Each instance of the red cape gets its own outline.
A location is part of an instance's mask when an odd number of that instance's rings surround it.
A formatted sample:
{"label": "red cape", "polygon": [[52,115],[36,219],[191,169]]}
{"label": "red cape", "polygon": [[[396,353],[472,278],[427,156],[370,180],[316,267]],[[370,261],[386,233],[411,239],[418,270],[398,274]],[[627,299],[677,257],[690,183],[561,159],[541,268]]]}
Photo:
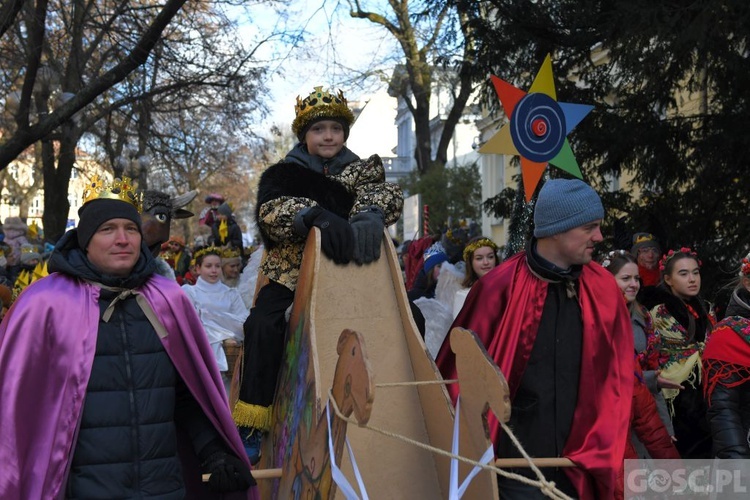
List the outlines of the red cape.
{"label": "red cape", "polygon": [[[579,298],[583,322],[582,360],[577,404],[570,433],[562,454],[580,467],[564,469],[582,498],[612,499],[617,472],[621,466],[627,441],[633,389],[633,336],[630,317],[620,291],[612,275],[594,262],[583,267],[579,280]],[[525,253],[520,253],[503,263],[474,284],[453,326],[466,328],[475,332],[508,381],[512,399],[517,390],[532,350],[547,293],[547,283],[532,275],[526,263]],[[445,341],[435,361],[445,379],[456,378],[455,357]],[[501,429],[496,420],[490,419],[490,427],[493,441],[497,442]],[[455,403],[459,388],[452,384],[448,388]]]}
{"label": "red cape", "polygon": [[750,379],[750,320],[739,316],[731,316],[724,319],[716,325],[708,338],[701,358],[704,372],[703,382],[705,399],[710,405],[712,393],[718,383],[730,388],[743,384]]}

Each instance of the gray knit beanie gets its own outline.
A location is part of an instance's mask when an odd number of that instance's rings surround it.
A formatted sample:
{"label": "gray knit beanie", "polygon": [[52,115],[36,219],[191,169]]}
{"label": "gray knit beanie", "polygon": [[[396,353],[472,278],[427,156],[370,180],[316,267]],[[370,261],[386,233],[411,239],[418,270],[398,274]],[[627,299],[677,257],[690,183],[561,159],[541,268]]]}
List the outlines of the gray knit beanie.
{"label": "gray knit beanie", "polygon": [[574,228],[596,220],[603,219],[604,211],[599,195],[588,185],[579,179],[553,179],[546,182],[539,193],[534,212],[534,221],[535,225],[534,236],[538,239],[562,233]]}
{"label": "gray knit beanie", "polygon": [[218,213],[225,216],[230,217],[232,216],[232,210],[230,206],[230,205],[225,202],[218,207]]}

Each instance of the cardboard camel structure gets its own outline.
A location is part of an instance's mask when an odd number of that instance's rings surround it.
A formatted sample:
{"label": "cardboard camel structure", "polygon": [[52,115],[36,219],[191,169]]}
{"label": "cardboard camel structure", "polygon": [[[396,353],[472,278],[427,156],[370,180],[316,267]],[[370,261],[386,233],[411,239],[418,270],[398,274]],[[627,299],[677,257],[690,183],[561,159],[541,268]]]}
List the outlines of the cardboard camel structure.
{"label": "cardboard camel structure", "polygon": [[[331,479],[331,457],[351,482],[355,476],[351,461],[342,451],[347,436],[365,487],[382,498],[448,498],[450,475],[450,457],[411,444],[421,443],[450,452],[453,430],[454,410],[440,375],[412,318],[395,249],[386,233],[379,261],[365,265],[337,265],[321,254],[319,230],[313,229],[308,237],[286,338],[285,354],[277,386],[272,429],[263,443],[261,460],[254,472],[255,478],[276,477],[259,483],[262,498],[292,498],[299,497],[344,498]],[[460,377],[482,380],[483,384],[468,384],[461,413],[460,455],[477,461],[490,444],[484,419],[488,406],[505,417],[508,392],[489,394],[488,388],[507,387],[502,376],[473,334],[466,331],[456,342],[467,352],[472,352],[461,365]],[[371,401],[368,425],[405,438],[397,439],[357,426],[343,424],[332,413],[333,457],[329,454],[326,409],[329,388],[339,386],[339,395],[333,394],[340,408],[341,383],[333,378],[346,330],[356,331],[368,354],[352,361],[347,372],[356,372],[357,359],[362,358],[378,385],[392,386],[378,388],[374,402],[363,396],[351,395],[347,411],[354,411],[360,424],[364,424],[356,408]],[[498,498],[495,474],[483,471],[473,480],[466,493],[466,498]],[[500,378],[490,385],[480,372],[492,373]],[[464,477],[472,467],[461,463],[459,477]],[[349,380],[345,388],[364,387]],[[470,385],[481,391],[475,395]],[[413,382],[434,382],[421,385]]]}

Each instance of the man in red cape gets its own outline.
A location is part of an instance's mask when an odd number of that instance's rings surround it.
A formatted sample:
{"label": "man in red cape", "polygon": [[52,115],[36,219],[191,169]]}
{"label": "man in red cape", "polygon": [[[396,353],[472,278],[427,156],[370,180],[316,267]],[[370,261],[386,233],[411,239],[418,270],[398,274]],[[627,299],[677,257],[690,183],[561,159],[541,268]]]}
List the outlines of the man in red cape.
{"label": "man in red cape", "polygon": [[[546,182],[540,192],[534,213],[535,231],[526,251],[511,258],[480,279],[471,289],[464,306],[453,325],[475,331],[508,380],[513,408],[509,425],[531,457],[568,457],[578,467],[562,469],[542,469],[548,480],[554,481],[559,489],[573,497],[609,499],[613,496],[617,472],[622,463],[627,439],[633,387],[633,338],[629,314],[612,275],[591,260],[595,244],[602,240],[600,225],[604,212],[599,196],[591,187],[578,180],[555,179]],[[544,498],[539,489],[498,476],[500,498]],[[490,428],[498,457],[521,457],[492,416]],[[456,378],[455,358],[446,340],[437,357],[437,364],[445,380]],[[461,389],[454,385],[449,388],[454,403]],[[529,469],[519,469],[514,472],[533,477]]]}

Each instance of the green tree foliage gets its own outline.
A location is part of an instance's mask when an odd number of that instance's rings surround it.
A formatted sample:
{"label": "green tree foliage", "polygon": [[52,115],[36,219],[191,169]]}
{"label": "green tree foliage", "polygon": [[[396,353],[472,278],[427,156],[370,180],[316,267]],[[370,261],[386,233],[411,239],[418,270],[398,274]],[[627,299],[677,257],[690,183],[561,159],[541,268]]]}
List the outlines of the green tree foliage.
{"label": "green tree foliage", "polygon": [[[596,109],[576,128],[570,139],[587,181],[603,193],[609,227],[620,217],[630,232],[648,231],[657,235],[665,249],[689,245],[698,251],[703,260],[704,290],[709,297],[747,251],[750,222],[745,210],[750,178],[745,173],[750,151],[750,73],[749,48],[750,4],[744,0],[650,1],[537,0],[533,1],[489,0],[487,17],[472,20],[483,52],[477,56],[488,71],[527,89],[546,53],[551,53],[559,101],[593,103]],[[501,114],[494,92],[488,84],[485,101]],[[612,187],[612,180],[623,175],[633,176],[634,183]]]}
{"label": "green tree foliage", "polygon": [[432,169],[421,175],[416,171],[412,171],[410,175],[401,182],[402,187],[408,195],[420,193],[422,197],[422,203],[429,207],[430,233],[438,233],[451,220],[455,222],[463,219],[472,220],[478,220],[481,214],[481,182],[477,163],[467,165],[447,168],[440,166]]}

